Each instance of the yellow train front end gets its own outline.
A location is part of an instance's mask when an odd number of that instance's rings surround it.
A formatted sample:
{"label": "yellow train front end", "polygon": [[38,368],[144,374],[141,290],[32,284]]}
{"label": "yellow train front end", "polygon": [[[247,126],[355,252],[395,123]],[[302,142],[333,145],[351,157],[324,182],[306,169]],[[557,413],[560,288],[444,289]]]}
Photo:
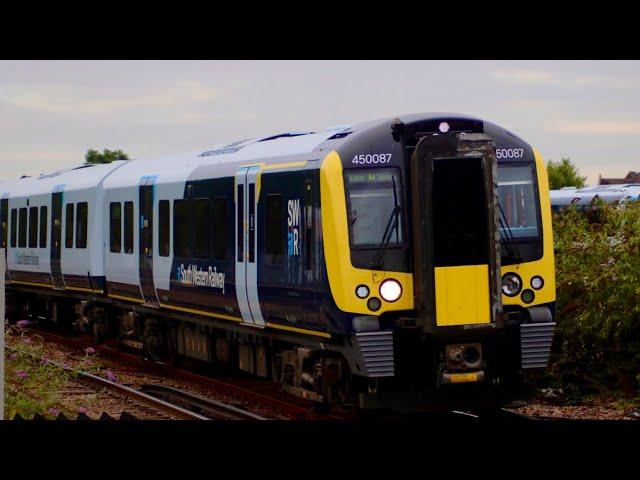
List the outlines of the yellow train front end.
{"label": "yellow train front end", "polygon": [[469,117],[446,114],[409,116],[355,130],[350,140],[324,156],[320,174],[324,256],[329,288],[346,338],[344,354],[362,407],[387,407],[410,410],[496,400],[506,387],[519,385],[525,371],[547,367],[555,322],[555,280],[551,215],[546,169],[540,154],[515,135],[491,123]]}

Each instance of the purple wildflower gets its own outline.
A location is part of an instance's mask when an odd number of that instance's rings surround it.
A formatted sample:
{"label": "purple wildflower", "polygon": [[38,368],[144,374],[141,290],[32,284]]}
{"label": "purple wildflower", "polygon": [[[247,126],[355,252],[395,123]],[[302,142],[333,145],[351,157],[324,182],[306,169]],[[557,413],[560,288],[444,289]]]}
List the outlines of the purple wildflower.
{"label": "purple wildflower", "polygon": [[112,382],[118,382],[118,378],[114,373],[109,370],[105,370],[105,374],[107,379]]}
{"label": "purple wildflower", "polygon": [[41,361],[41,364],[43,365],[47,365],[51,362],[50,361],[47,357],[43,357]]}
{"label": "purple wildflower", "polygon": [[35,323],[28,320],[24,319],[19,321],[15,324],[20,328],[25,328],[31,324],[31,323]]}
{"label": "purple wildflower", "polygon": [[89,410],[85,407],[80,407],[78,410],[78,412],[83,414],[87,414]]}
{"label": "purple wildflower", "polygon": [[28,377],[28,373],[22,370],[18,370],[17,372],[16,370],[16,376],[20,379],[25,379]]}
{"label": "purple wildflower", "polygon": [[55,408],[51,408],[48,410],[48,414],[54,417],[56,417],[60,414],[60,410]]}
{"label": "purple wildflower", "polygon": [[17,353],[15,352],[13,353],[12,353],[8,356],[9,360],[15,360],[17,357]]}
{"label": "purple wildflower", "polygon": [[31,344],[32,342],[33,341],[29,338],[27,337],[23,339],[23,342],[26,344]]}
{"label": "purple wildflower", "polygon": [[69,365],[65,362],[64,362],[62,366],[64,370],[72,370],[71,366]]}
{"label": "purple wildflower", "polygon": [[92,347],[88,347],[85,349],[86,355],[94,355],[96,352],[96,350]]}

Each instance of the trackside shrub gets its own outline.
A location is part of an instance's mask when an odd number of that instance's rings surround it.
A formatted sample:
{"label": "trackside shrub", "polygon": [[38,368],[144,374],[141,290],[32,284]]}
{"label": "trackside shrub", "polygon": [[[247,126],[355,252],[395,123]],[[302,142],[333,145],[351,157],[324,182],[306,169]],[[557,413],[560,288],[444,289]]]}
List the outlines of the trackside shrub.
{"label": "trackside shrub", "polygon": [[586,211],[579,211],[571,207],[554,215],[554,240],[556,252],[557,306],[558,327],[552,354],[552,372],[561,378],[564,384],[572,383],[588,390],[610,391],[620,389],[627,395],[636,396],[640,371],[640,202],[621,206],[598,204]]}

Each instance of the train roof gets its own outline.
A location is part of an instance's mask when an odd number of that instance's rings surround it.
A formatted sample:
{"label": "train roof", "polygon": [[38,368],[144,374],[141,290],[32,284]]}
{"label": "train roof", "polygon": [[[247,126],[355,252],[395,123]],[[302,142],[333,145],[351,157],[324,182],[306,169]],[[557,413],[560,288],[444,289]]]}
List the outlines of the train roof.
{"label": "train roof", "polygon": [[23,178],[15,182],[0,183],[0,194],[14,196],[23,196],[51,192],[56,186],[64,184],[66,190],[75,190],[97,185],[104,179],[104,188],[116,188],[137,185],[142,177],[156,176],[158,182],[185,181],[197,169],[200,174],[227,175],[232,174],[238,167],[258,161],[268,164],[281,162],[307,155],[319,159],[327,152],[338,147],[359,133],[386,125],[399,120],[405,124],[419,129],[426,122],[431,122],[463,120],[480,124],[493,130],[498,129],[517,138],[510,132],[489,122],[471,116],[444,112],[434,112],[402,115],[383,118],[351,126],[343,125],[328,128],[319,132],[301,131],[293,131],[236,141],[217,145],[200,152],[173,156],[143,158],[126,161],[119,161],[103,165],[84,165],[34,177]]}
{"label": "train roof", "polygon": [[602,185],[580,188],[567,187],[557,190],[550,190],[551,205],[557,207],[567,206],[571,204],[580,205],[588,205],[596,197],[605,202],[609,203],[622,200],[626,201],[631,200],[638,200],[640,197],[640,184],[615,184],[613,185]]}
{"label": "train roof", "polygon": [[32,177],[23,177],[14,181],[5,181],[0,184],[0,192],[4,197],[8,196],[12,198],[51,193],[57,187],[64,185],[64,190],[79,190],[94,187],[102,181],[106,175],[128,162],[124,161],[115,161],[107,164],[86,164]]}

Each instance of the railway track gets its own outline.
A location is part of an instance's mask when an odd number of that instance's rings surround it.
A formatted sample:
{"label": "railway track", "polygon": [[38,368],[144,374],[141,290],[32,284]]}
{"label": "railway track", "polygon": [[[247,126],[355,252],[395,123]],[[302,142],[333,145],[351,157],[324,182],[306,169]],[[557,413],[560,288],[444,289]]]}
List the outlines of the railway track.
{"label": "railway track", "polygon": [[267,420],[266,418],[228,404],[183,391],[175,388],[163,385],[151,384],[141,386],[141,391],[147,394],[157,398],[169,400],[173,405],[186,405],[190,411],[197,412],[211,419],[232,420]]}
{"label": "railway track", "polygon": [[331,413],[318,412],[314,410],[315,406],[311,401],[292,396],[282,391],[276,383],[260,379],[242,378],[231,378],[219,379],[185,370],[166,364],[145,359],[138,356],[107,345],[97,345],[88,339],[80,337],[70,337],[31,326],[32,330],[46,341],[85,351],[89,346],[105,358],[134,365],[142,370],[165,377],[178,379],[204,387],[253,405],[266,407],[286,415],[280,418],[290,418],[298,420],[343,420],[351,418],[351,414],[347,412]]}
{"label": "railway track", "polygon": [[[201,414],[197,412],[137,389],[111,381],[105,378],[49,360],[49,364],[63,370],[68,371],[76,375],[77,380],[82,383],[88,384],[114,392],[138,403],[143,404],[165,414],[170,418],[189,420],[211,420],[212,418]],[[42,361],[42,359],[32,353],[11,347],[5,346],[6,349],[13,352],[31,357],[35,361]],[[178,395],[179,391],[175,391],[174,395]],[[228,408],[232,409],[235,407],[227,406]],[[219,406],[221,411],[223,406]],[[240,417],[239,413],[236,418]]]}

